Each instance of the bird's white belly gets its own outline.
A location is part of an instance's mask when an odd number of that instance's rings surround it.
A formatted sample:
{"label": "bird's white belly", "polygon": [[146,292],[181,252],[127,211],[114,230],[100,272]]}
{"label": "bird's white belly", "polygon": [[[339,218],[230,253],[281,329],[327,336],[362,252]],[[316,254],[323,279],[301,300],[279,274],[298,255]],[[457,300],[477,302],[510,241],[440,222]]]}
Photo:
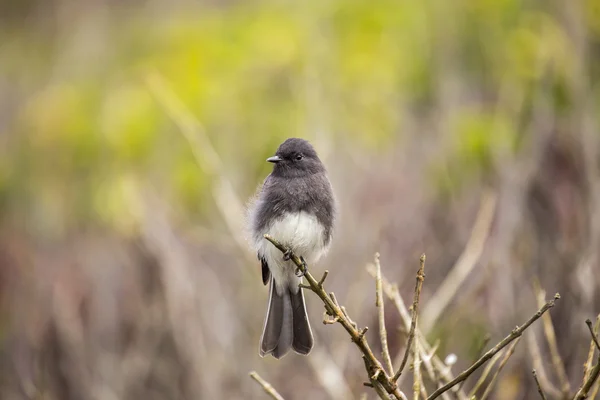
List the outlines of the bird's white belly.
{"label": "bird's white belly", "polygon": [[[324,239],[324,228],[315,216],[304,212],[293,214],[289,213],[271,223],[267,228],[265,232],[293,251],[298,256],[302,256],[309,266],[318,261],[325,252]],[[291,285],[295,288],[299,280],[294,274],[296,267],[292,261],[284,261],[282,252],[261,236],[255,238],[258,253],[265,258],[277,286],[278,292],[283,288]]]}

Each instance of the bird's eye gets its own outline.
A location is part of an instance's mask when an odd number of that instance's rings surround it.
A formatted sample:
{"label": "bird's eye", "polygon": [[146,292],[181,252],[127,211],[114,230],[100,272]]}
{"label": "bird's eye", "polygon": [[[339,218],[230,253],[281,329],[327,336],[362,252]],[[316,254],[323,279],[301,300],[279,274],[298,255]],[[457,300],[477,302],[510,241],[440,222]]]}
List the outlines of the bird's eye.
{"label": "bird's eye", "polygon": [[297,154],[299,155],[296,155],[295,159],[299,161],[303,159],[303,155],[301,154]]}

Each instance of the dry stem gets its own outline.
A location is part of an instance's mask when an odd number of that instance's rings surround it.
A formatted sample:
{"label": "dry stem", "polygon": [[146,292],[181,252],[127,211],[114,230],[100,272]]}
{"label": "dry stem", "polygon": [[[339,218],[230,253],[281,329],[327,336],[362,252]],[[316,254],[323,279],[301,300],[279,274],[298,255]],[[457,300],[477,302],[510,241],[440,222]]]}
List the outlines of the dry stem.
{"label": "dry stem", "polygon": [[546,311],[555,305],[555,301],[559,299],[560,295],[558,293],[553,297],[555,298],[545,304],[526,322],[520,327],[516,327],[513,331],[500,342],[486,353],[476,362],[460,374],[452,381],[437,390],[429,396],[428,400],[431,400],[436,398],[443,393],[459,383],[466,379],[476,370],[506,346],[522,335],[525,330],[534,322],[540,318]]}
{"label": "dry stem", "polygon": [[[351,337],[352,340],[363,354],[365,365],[371,385],[375,388],[380,398],[388,400],[388,394],[393,396],[398,400],[403,400],[407,397],[400,391],[395,382],[385,371],[379,361],[375,356],[368,343],[365,334],[368,328],[366,327],[359,331],[354,323],[348,318],[346,313],[341,309],[334,296],[328,295],[323,286],[324,277],[318,281],[314,278],[300,258],[275,239],[268,235],[264,235],[265,239],[274,245],[280,252],[290,254],[290,258],[302,273],[309,284],[311,290],[323,301],[326,309],[334,319],[337,318],[337,322],[341,324]],[[377,389],[384,388],[384,393]]]}
{"label": "dry stem", "polygon": [[380,255],[376,252],[375,259],[375,264],[377,273],[375,281],[376,281],[376,307],[378,308],[378,312],[380,332],[380,337],[382,348],[382,356],[389,374],[393,374],[394,371],[388,345],[386,328],[385,323],[384,305],[382,285],[381,274]]}
{"label": "dry stem", "polygon": [[[587,379],[582,385],[577,392],[573,400],[579,400],[587,398],[589,392],[598,378],[600,374],[600,353],[599,353],[596,365],[589,370],[589,375]],[[591,322],[589,319],[585,321],[589,328],[593,343],[600,349],[600,345],[598,343],[597,332],[592,331]]]}
{"label": "dry stem", "polygon": [[418,316],[418,308],[420,296],[424,279],[425,278],[424,269],[426,257],[423,253],[420,258],[420,265],[419,269],[417,273],[415,289],[413,302],[412,309],[412,316],[410,329],[406,347],[403,359],[398,370],[392,379],[395,381],[397,381],[401,374],[407,362],[411,347],[412,343],[414,339]]}
{"label": "dry stem", "polygon": [[421,373],[420,375],[421,367],[421,362],[418,350],[415,344],[413,355],[413,371],[414,375],[413,388],[413,399],[418,400],[421,392]]}
{"label": "dry stem", "polygon": [[486,366],[478,380],[469,393],[468,398],[470,399],[474,397],[477,391],[482,387],[486,380],[488,376],[496,364],[499,359],[500,359],[501,353],[497,353]]}
{"label": "dry stem", "polygon": [[272,386],[272,385],[259,376],[255,371],[251,371],[249,374],[251,378],[255,380],[258,384],[260,384],[266,393],[272,398],[276,400],[284,400],[284,399]]}
{"label": "dry stem", "polygon": [[489,384],[481,398],[481,400],[485,400],[489,395],[500,373],[510,358],[513,354],[516,347],[521,338],[517,338],[510,346],[506,351],[498,367],[493,375],[491,380]]}
{"label": "dry stem", "polygon": [[537,388],[538,391],[542,400],[547,400],[547,399],[542,388],[538,379],[537,374],[535,369],[533,369],[532,372]]}
{"label": "dry stem", "polygon": [[[531,334],[527,336],[528,348],[532,361],[533,365],[536,370],[536,375],[538,376],[540,383],[545,390],[551,398],[558,398],[562,396],[561,392],[555,387],[552,381],[548,377],[545,370],[545,366],[542,358],[539,346],[537,342],[535,334]],[[590,364],[591,366],[591,359]]]}
{"label": "dry stem", "polygon": [[[598,350],[600,351],[600,344],[598,340],[597,335],[594,331],[594,328],[592,327],[592,323],[590,319],[587,319],[585,322],[589,329],[590,333],[592,337],[592,341],[595,345]],[[598,330],[598,326],[597,328],[598,323],[596,323],[596,331]]]}
{"label": "dry stem", "polygon": [[[560,384],[560,389],[564,398],[568,398],[571,391],[570,386],[563,362],[558,350],[558,346],[556,341],[556,337],[551,317],[548,313],[542,316],[543,328],[547,341],[553,365]],[[545,292],[540,288],[538,283],[535,281],[534,288],[537,294],[538,307],[544,303]]]}

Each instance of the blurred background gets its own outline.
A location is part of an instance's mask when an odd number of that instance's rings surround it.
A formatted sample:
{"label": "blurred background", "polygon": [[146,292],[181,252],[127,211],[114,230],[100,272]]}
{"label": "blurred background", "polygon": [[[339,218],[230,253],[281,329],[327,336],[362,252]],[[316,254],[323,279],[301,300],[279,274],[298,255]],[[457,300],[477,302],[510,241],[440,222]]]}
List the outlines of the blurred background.
{"label": "blurred background", "polygon": [[[288,399],[350,399],[375,393],[361,385],[366,378],[361,357],[340,325],[321,325],[323,306],[313,294],[306,297],[317,344],[310,358],[291,354],[279,361],[257,356],[267,297],[256,256],[245,241],[245,206],[272,166],[264,161],[286,137],[304,137],[314,144],[328,168],[342,209],[330,255],[312,269],[316,275],[329,268],[328,286],[360,326],[369,325],[369,340],[379,355],[374,283],[366,267],[380,251],[383,275],[397,285],[406,304],[411,303],[419,254],[428,254],[420,326],[443,360],[450,352],[457,355],[454,375],[470,364],[487,333],[494,344],[537,310],[536,281],[549,299],[557,291],[563,296],[551,313],[562,367],[554,364],[540,322],[531,328],[502,372],[491,399],[530,399],[537,395],[531,373],[535,352],[555,387],[579,387],[590,338],[584,320],[600,313],[600,132],[600,2],[593,0],[324,1],[54,0],[0,0],[0,399],[265,399],[265,394],[247,375],[255,369]],[[406,336],[392,303],[387,302],[386,317],[392,355],[402,354]]]}

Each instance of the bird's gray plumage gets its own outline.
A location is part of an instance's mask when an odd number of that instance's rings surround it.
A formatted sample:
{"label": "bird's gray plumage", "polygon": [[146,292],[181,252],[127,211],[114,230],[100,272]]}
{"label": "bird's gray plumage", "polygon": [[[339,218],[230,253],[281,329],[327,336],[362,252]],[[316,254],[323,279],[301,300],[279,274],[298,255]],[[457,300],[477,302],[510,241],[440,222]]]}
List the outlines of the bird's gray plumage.
{"label": "bird's gray plumage", "polygon": [[269,233],[297,255],[303,257],[310,266],[317,261],[327,250],[330,243],[336,210],[333,192],[324,167],[311,144],[302,139],[292,138],[282,143],[274,156],[268,160],[276,163],[273,171],[265,180],[254,205],[250,212],[250,221],[254,245],[261,263],[263,284],[270,284],[269,303],[261,340],[260,356],[271,354],[277,358],[283,357],[292,347],[298,354],[308,354],[313,346],[313,337],[307,315],[303,292],[298,286],[301,279],[295,276],[295,266],[292,261],[284,261],[282,254],[264,239],[263,235]]}

